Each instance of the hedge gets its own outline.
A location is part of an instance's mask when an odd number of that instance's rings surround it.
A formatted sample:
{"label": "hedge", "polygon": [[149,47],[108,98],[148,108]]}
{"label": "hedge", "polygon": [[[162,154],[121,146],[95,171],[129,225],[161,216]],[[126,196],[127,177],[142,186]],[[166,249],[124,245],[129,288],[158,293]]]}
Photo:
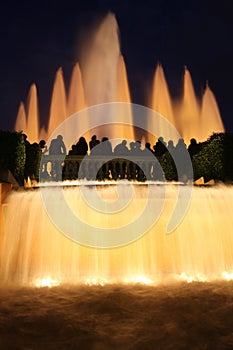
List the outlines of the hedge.
{"label": "hedge", "polygon": [[4,169],[9,169],[17,180],[19,184],[23,184],[25,164],[26,160],[26,151],[25,140],[24,135],[20,132],[15,132],[1,131],[0,129],[0,167]]}

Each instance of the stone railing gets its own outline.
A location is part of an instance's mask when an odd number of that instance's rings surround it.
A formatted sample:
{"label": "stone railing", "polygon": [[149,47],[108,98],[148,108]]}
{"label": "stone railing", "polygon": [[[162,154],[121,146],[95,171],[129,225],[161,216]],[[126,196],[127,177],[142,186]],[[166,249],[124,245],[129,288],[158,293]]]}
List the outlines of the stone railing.
{"label": "stone railing", "polygon": [[48,181],[71,180],[81,179],[92,180],[97,180],[114,179],[112,180],[124,179],[141,181],[150,180],[160,180],[162,175],[160,166],[156,157],[133,157],[133,156],[121,158],[113,156],[109,157],[91,156],[79,157],[81,156],[70,156],[46,156],[42,156],[40,175],[40,181]]}

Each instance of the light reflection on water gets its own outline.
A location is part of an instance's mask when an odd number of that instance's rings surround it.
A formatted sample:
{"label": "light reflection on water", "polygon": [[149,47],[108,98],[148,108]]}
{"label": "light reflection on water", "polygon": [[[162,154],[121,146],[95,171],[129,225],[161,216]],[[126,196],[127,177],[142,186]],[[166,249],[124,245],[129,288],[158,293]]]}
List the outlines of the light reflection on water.
{"label": "light reflection on water", "polygon": [[223,282],[199,283],[176,282],[169,284],[162,283],[156,286],[138,283],[110,284],[103,285],[99,284],[72,286],[68,285],[37,288],[29,287],[0,288],[0,333],[1,349],[55,349],[126,349],[201,349],[204,345],[206,349],[230,349],[233,343],[232,324],[233,282]]}

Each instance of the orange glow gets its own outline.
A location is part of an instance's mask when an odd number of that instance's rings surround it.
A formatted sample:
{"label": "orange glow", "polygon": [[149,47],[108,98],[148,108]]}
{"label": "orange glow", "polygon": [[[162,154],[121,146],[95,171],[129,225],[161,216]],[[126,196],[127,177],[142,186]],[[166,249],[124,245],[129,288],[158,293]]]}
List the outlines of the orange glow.
{"label": "orange glow", "polygon": [[[121,102],[130,103],[131,101],[130,92],[129,88],[126,68],[124,59],[122,55],[120,55],[118,60],[117,81],[117,87],[116,102]],[[128,114],[127,119],[132,121],[130,126],[123,125],[118,125],[118,129],[116,133],[115,132],[115,137],[119,138],[117,137],[125,138],[133,140],[134,138],[133,121],[132,110],[130,105],[129,105],[126,113]],[[125,116],[123,110],[125,111],[125,109],[126,108],[122,109],[120,103],[119,106],[119,110],[118,114],[122,119],[122,123],[124,122]]]}
{"label": "orange glow", "polygon": [[38,142],[39,137],[38,133],[39,127],[39,119],[38,104],[37,93],[37,89],[35,84],[32,84],[29,91],[27,103],[27,128],[28,138],[29,142],[33,143],[34,142]]}
{"label": "orange glow", "polygon": [[[219,279],[232,280],[233,256],[232,218],[229,214],[232,210],[233,191],[232,187],[215,187],[206,189],[195,187],[189,209],[181,224],[170,234],[165,234],[165,229],[169,218],[177,199],[177,186],[169,185],[166,189],[166,196],[165,205],[161,216],[154,226],[139,239],[125,246],[113,249],[94,249],[79,244],[64,236],[51,222],[43,206],[39,190],[14,192],[10,195],[4,208],[4,227],[0,239],[0,276],[2,283],[10,283],[12,279],[24,283],[30,283],[33,278],[38,285],[50,285],[60,283],[85,283],[89,284],[124,283],[155,283],[168,280],[193,282],[198,281],[205,282]],[[147,196],[144,186],[133,185],[135,196],[124,211],[120,211],[112,215],[97,212],[85,202],[79,185],[64,188],[66,199],[73,213],[79,216],[80,220],[88,223],[84,234],[89,235],[89,230],[91,226],[106,228],[120,228],[135,219],[144,209]],[[145,222],[152,214],[154,209],[159,203],[159,192],[151,201],[151,209],[145,214]],[[104,197],[112,195],[114,199],[116,194],[106,185],[99,188]],[[57,187],[51,187],[51,201],[53,201],[54,192]],[[54,207],[60,204],[51,202]],[[143,232],[144,223],[140,228]],[[92,189],[88,195],[92,196]],[[159,186],[156,191],[161,191]],[[37,219],[40,212],[40,220]]]}
{"label": "orange glow", "polygon": [[199,141],[201,136],[200,119],[200,103],[196,97],[193,85],[191,76],[189,71],[185,66],[184,77],[184,88],[182,100],[176,105],[175,112],[175,116],[177,123],[177,127],[181,135],[184,139],[187,145],[189,144],[191,138],[195,138]]}
{"label": "orange glow", "polygon": [[[27,124],[24,107],[21,102],[15,125],[15,130],[22,130],[27,134],[30,141],[39,141],[38,137],[46,139],[67,117],[85,108],[104,103],[119,102],[131,103],[131,96],[128,82],[126,66],[120,48],[118,33],[118,25],[114,14],[109,13],[97,27],[81,43],[79,62],[73,67],[67,101],[62,68],[58,69],[55,78],[50,106],[50,112],[46,134],[43,130],[39,135],[39,127],[36,85],[32,85],[29,94],[27,117]],[[197,98],[189,70],[185,66],[183,81],[183,94],[176,100],[171,97],[162,66],[158,64],[155,71],[152,89],[149,94],[148,105],[165,118],[176,128],[188,145],[192,137],[200,141],[206,140],[213,132],[223,132],[224,128],[216,100],[208,85],[201,101]],[[147,135],[143,131],[133,127],[133,118],[131,109],[129,105],[128,112],[132,121],[132,127],[123,127],[118,124],[116,128],[108,127],[103,119],[100,127],[83,136],[90,138],[93,134],[97,134],[99,139],[105,136],[116,138],[140,139],[144,135],[146,140],[154,143],[156,137],[162,136],[167,141],[171,139],[176,142],[170,130],[165,130],[165,125],[158,125],[159,121],[155,119],[154,124],[159,135]],[[91,125],[87,112],[82,121],[87,127]],[[118,115],[122,116],[122,122],[125,117],[122,112],[120,105]],[[78,132],[79,127],[77,124],[77,136],[81,137]],[[146,130],[149,125],[145,125]]]}
{"label": "orange glow", "polygon": [[49,137],[52,133],[57,127],[59,125],[65,120],[67,115],[66,96],[65,88],[64,84],[63,73],[62,68],[59,68],[56,74],[53,90],[50,109],[50,113],[48,129],[48,135]]}
{"label": "orange glow", "polygon": [[139,276],[133,276],[125,279],[125,283],[130,284],[135,284],[135,283],[147,285],[153,284],[154,282],[153,280],[147,277],[142,275],[137,275]]}
{"label": "orange glow", "polygon": [[[176,123],[175,121],[173,112],[171,99],[166,80],[163,69],[161,64],[158,64],[155,73],[153,85],[152,96],[152,109],[159,113],[169,121],[172,125],[176,127]],[[157,136],[164,136],[166,130],[163,129],[164,125],[160,125],[162,126],[159,126],[160,130],[160,135]],[[169,135],[168,139],[172,139],[172,135],[173,134]]]}
{"label": "orange glow", "polygon": [[233,272],[229,272],[225,271],[222,273],[222,277],[228,281],[229,281],[233,280]]}
{"label": "orange glow", "polygon": [[43,278],[39,279],[41,278],[36,279],[34,285],[37,287],[50,287],[48,288],[54,287],[60,285],[60,282],[58,280],[54,279],[53,279],[50,277],[45,277],[47,278]]}
{"label": "orange glow", "polygon": [[18,132],[23,131],[26,135],[27,133],[27,129],[26,114],[25,107],[23,102],[21,102],[19,106],[18,112],[17,115],[14,129]]}
{"label": "orange glow", "polygon": [[87,107],[85,99],[83,83],[82,76],[79,64],[80,63],[76,63],[73,69],[70,85],[68,97],[67,112],[67,116],[69,116]]}
{"label": "orange glow", "polygon": [[213,132],[224,132],[224,128],[223,124],[217,103],[214,95],[209,86],[207,85],[203,96],[201,114],[201,130],[202,134],[200,138],[201,141],[205,141]]}
{"label": "orange glow", "polygon": [[118,75],[117,102],[123,102],[130,103],[131,101],[130,92],[129,88],[128,83],[126,68],[124,59],[122,55],[119,56],[118,65]]}
{"label": "orange glow", "polygon": [[199,274],[193,275],[189,275],[185,273],[182,273],[175,278],[180,281],[184,281],[188,283],[197,282],[206,282],[208,281],[206,277]]}

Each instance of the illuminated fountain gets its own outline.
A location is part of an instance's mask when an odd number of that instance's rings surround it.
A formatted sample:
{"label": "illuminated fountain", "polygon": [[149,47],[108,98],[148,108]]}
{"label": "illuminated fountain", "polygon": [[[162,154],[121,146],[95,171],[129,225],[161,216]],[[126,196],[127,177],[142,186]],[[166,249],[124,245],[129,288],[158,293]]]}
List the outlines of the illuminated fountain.
{"label": "illuminated fountain", "polygon": [[[202,101],[199,101],[195,94],[190,73],[185,67],[184,78],[184,94],[178,101],[174,101],[170,95],[162,65],[158,63],[155,73],[150,105],[152,109],[164,116],[169,122],[177,128],[187,144],[193,136],[199,141],[204,141],[214,132],[224,132],[224,127],[216,100],[214,95],[207,83],[203,96]],[[38,134],[37,140],[43,138],[47,140],[49,136],[55,128],[67,118],[73,114],[92,105],[95,99],[89,98],[89,104],[86,98],[87,93],[79,63],[77,63],[74,67],[72,74],[68,96],[66,99],[66,94],[62,69],[60,67],[56,74],[53,90],[50,109],[50,114],[48,126],[48,133],[44,128],[39,129],[38,111],[33,114],[32,107],[36,111],[37,97],[36,87],[34,83],[29,91],[28,103],[31,107],[27,109],[27,119],[23,102],[20,103],[15,125],[15,130],[19,131],[23,130],[28,136],[29,142],[35,142]],[[118,53],[118,59],[115,69],[117,78],[113,95],[102,95],[97,90],[95,98],[98,103],[107,102],[131,102],[130,91],[128,84],[126,68],[123,56]],[[107,135],[114,136],[109,129],[102,128],[97,130],[100,138]],[[130,139],[134,139],[134,131],[128,129],[126,135]],[[118,127],[118,137],[124,136],[126,131]],[[166,133],[161,124],[161,135]],[[133,114],[129,105],[129,115]],[[88,114],[85,121],[88,126]],[[94,92],[89,94],[94,96]]]}
{"label": "illuminated fountain", "polygon": [[[153,85],[152,96],[152,109],[156,111],[165,117],[170,123],[176,127],[176,123],[172,106],[172,103],[170,95],[166,81],[163,69],[161,64],[158,64],[155,73]],[[164,135],[165,131],[167,130],[163,130],[164,125],[160,125],[161,135]],[[172,135],[168,135],[168,139],[172,139]]]}
{"label": "illuminated fountain", "polygon": [[[110,229],[119,227],[119,235],[123,226],[129,224],[128,235],[131,230],[141,230],[144,235],[136,241],[124,246],[108,249],[97,249],[78,244],[60,232],[51,222],[41,200],[40,191],[20,192],[10,194],[4,209],[4,232],[1,238],[0,275],[2,283],[11,283],[38,284],[45,279],[51,279],[51,283],[81,283],[94,281],[98,283],[135,282],[155,282],[183,279],[189,281],[207,281],[224,278],[231,279],[233,271],[233,244],[231,211],[233,199],[233,189],[224,187],[207,189],[195,188],[189,210],[180,225],[170,234],[165,233],[168,219],[171,214],[177,198],[177,186],[167,186],[165,206],[161,216],[158,221],[148,232],[144,232],[145,224],[139,226],[132,224],[136,217],[142,214],[144,224],[154,215],[154,209],[161,205],[164,187],[154,185],[153,192],[153,200],[149,209],[146,213],[141,213],[147,200],[146,186],[134,186],[135,195],[129,206],[124,210],[114,214],[100,213],[89,206],[83,198],[82,189],[78,186],[65,188],[65,197],[75,214],[79,216],[81,220],[95,227]],[[97,190],[105,200],[107,205],[116,199],[116,186],[106,185]],[[50,189],[51,201],[52,206],[59,206],[60,202],[53,202],[53,197],[59,189],[55,187]],[[94,188],[87,186],[86,191],[89,199],[94,198]],[[88,225],[84,235],[90,235]],[[127,186],[125,188],[123,195],[127,196]],[[68,218],[64,217],[64,223]]]}
{"label": "illuminated fountain", "polygon": [[16,120],[15,126],[15,130],[18,131],[24,131],[25,134],[28,135],[28,139],[31,143],[36,142],[38,142],[39,136],[39,117],[38,104],[37,89],[35,84],[32,84],[30,88],[27,100],[27,118],[24,106],[25,105],[21,102],[20,104]]}
{"label": "illuminated fountain", "polygon": [[[25,126],[25,117],[22,103],[20,105],[15,125],[15,131],[23,130],[28,136],[29,141],[35,141],[35,136],[42,137],[47,140],[56,127],[71,115],[84,108],[103,103],[114,102],[131,102],[130,90],[128,85],[127,72],[123,56],[121,54],[118,35],[118,27],[114,14],[108,14],[97,30],[83,44],[80,56],[80,62],[74,66],[70,81],[69,90],[67,94],[65,87],[62,68],[57,69],[52,93],[47,130],[38,130],[38,115],[27,109],[27,122]],[[204,141],[214,132],[223,132],[224,128],[216,100],[209,86],[205,90],[201,101],[196,96],[189,70],[185,66],[183,84],[183,94],[178,101],[171,97],[162,66],[158,64],[156,69],[151,93],[149,97],[149,106],[157,112],[161,114],[176,127],[187,144],[193,137],[200,141]],[[119,127],[117,136],[110,128],[103,126],[91,132],[96,133],[100,139],[106,135],[110,138],[123,137],[134,139],[135,129]],[[29,95],[33,94],[30,99],[34,109],[37,103],[36,87],[33,83]],[[161,124],[160,133],[162,137],[165,132]],[[129,107],[129,114],[133,120],[131,108]],[[88,113],[85,122],[88,126]],[[121,116],[121,109],[119,105],[119,113]],[[91,134],[84,135],[89,138]],[[125,117],[122,116],[122,123]]]}
{"label": "illuminated fountain", "polygon": [[[149,211],[145,213],[144,222],[148,221],[157,206],[161,204],[162,191],[166,190],[166,199],[162,214],[158,221],[145,233],[143,223],[139,228],[145,235],[130,244],[112,249],[96,249],[79,244],[62,234],[50,221],[42,202],[39,190],[25,192],[11,193],[3,209],[4,225],[0,248],[0,277],[3,282],[33,284],[37,285],[86,282],[91,283],[120,282],[154,282],[166,279],[184,279],[188,281],[197,280],[205,281],[222,278],[230,279],[233,271],[233,245],[231,211],[233,199],[233,189],[224,187],[208,188],[194,188],[190,207],[181,224],[170,234],[165,234],[165,228],[177,199],[178,185],[160,186],[155,184],[153,188],[153,199]],[[47,135],[51,135],[55,128],[72,114],[86,107],[107,102],[131,102],[125,63],[120,51],[117,25],[114,15],[109,14],[89,42],[73,71],[67,99],[61,67],[57,72],[52,95]],[[207,85],[202,101],[197,101],[190,74],[186,67],[184,74],[184,93],[178,104],[171,98],[162,67],[157,65],[151,97],[151,107],[162,115],[177,128],[187,143],[192,136],[199,140],[206,139],[212,132],[224,130],[214,95]],[[135,217],[140,216],[147,199],[146,185],[134,184],[133,189],[135,197],[125,211],[120,211],[112,215],[93,210],[85,201],[82,196],[81,186],[68,187],[63,190],[71,208],[82,220],[96,227],[108,229],[117,228],[121,231],[121,226],[133,221]],[[134,128],[107,128],[96,128],[98,138],[105,136],[134,139]],[[21,104],[16,123],[16,130],[27,130],[30,140],[34,138],[29,130],[29,125],[37,126],[36,114],[28,111],[26,126],[23,104]],[[106,201],[106,208],[116,199],[116,184],[98,186],[98,192]],[[50,187],[50,204],[55,207],[61,204],[53,199],[58,187]],[[36,105],[36,91],[34,86],[31,97],[31,111]],[[84,186],[88,192],[88,197],[92,198],[94,192],[93,186]],[[87,110],[84,122],[88,128],[90,120]],[[132,113],[130,105],[127,114],[134,126]],[[163,125],[161,125],[160,134],[163,135]],[[88,236],[88,227],[84,233]],[[121,111],[120,103],[117,113]],[[106,118],[103,114],[103,125]],[[137,229],[133,225],[131,230]]]}
{"label": "illuminated fountain", "polygon": [[177,119],[177,127],[180,133],[187,143],[193,137],[199,140],[200,138],[201,131],[200,127],[201,123],[200,114],[200,104],[196,97],[190,73],[187,68],[185,68],[184,77],[184,90],[182,99],[176,107],[175,113],[177,116],[176,121]]}
{"label": "illuminated fountain", "polygon": [[201,125],[202,137],[199,137],[203,140],[206,140],[208,136],[209,134],[210,136],[214,129],[215,132],[221,132],[225,129],[224,128],[217,103],[213,93],[207,83],[207,85],[203,96],[201,114]]}
{"label": "illuminated fountain", "polygon": [[24,131],[25,134],[29,136],[28,139],[31,143],[36,142],[38,142],[39,136],[39,117],[38,104],[37,89],[35,84],[32,84],[30,88],[27,100],[27,118],[24,106],[25,105],[21,102],[20,104],[16,120],[15,126],[15,130],[18,131]]}
{"label": "illuminated fountain", "polygon": [[[116,19],[113,14],[109,14],[103,21],[96,32],[94,34],[88,41],[85,41],[81,54],[80,61],[86,102],[89,107],[98,104],[116,102],[123,102],[130,103],[131,101],[125,64],[124,59],[121,54],[118,33],[118,27]],[[109,128],[105,123],[105,116],[103,116],[101,127],[94,130],[92,130],[92,134],[97,134],[100,139],[105,136],[107,136],[111,139],[119,137],[122,138],[134,139],[134,132],[132,127],[125,128],[127,126],[118,125],[117,129]],[[131,120],[131,124],[133,125],[133,119],[130,105],[127,113]],[[116,117],[121,115],[121,105],[116,113]],[[124,116],[122,116],[122,124],[124,121]],[[91,135],[86,135],[90,138]]]}
{"label": "illuminated fountain", "polygon": [[49,137],[52,133],[57,127],[59,125],[64,121],[67,115],[67,104],[65,88],[64,84],[63,73],[61,68],[59,68],[56,74],[53,90],[52,95],[50,110],[49,122],[48,127],[48,135]]}
{"label": "illuminated fountain", "polygon": [[15,126],[15,131],[21,132],[19,131],[24,131],[25,134],[29,134],[27,132],[27,125],[26,114],[25,107],[23,102],[20,102],[16,119]]}
{"label": "illuminated fountain", "polygon": [[86,104],[84,90],[82,76],[79,63],[78,63],[74,66],[71,78],[70,86],[69,90],[67,106],[67,115],[71,115],[77,112],[86,108],[87,106],[87,102]]}

